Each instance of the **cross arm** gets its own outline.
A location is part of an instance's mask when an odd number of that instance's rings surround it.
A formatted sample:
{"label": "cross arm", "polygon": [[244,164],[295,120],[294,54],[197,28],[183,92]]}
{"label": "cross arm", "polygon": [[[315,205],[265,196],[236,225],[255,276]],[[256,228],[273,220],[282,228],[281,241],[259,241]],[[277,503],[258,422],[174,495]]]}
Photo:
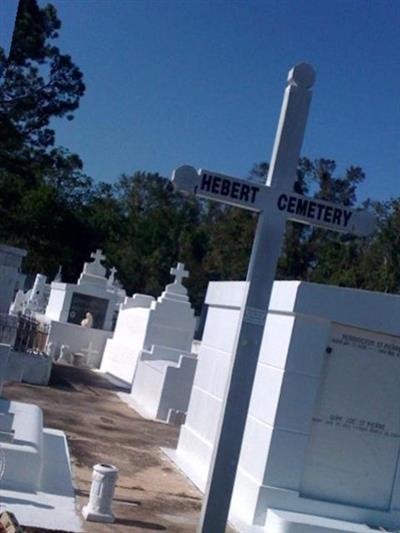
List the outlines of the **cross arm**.
{"label": "cross arm", "polygon": [[268,187],[264,185],[234,177],[202,169],[198,171],[193,167],[189,166],[181,166],[174,171],[172,177],[172,182],[176,188],[184,192],[194,194],[200,197],[218,201],[226,204],[254,211],[260,211],[264,208]]}

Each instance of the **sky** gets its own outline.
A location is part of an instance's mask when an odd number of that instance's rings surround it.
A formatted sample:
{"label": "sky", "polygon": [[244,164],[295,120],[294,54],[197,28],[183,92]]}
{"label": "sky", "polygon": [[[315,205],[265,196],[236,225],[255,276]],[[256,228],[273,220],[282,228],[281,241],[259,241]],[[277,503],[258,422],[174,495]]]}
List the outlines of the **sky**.
{"label": "sky", "polygon": [[[322,157],[334,159],[338,166],[337,176],[351,165],[360,165],[366,173],[365,182],[359,186],[359,199],[371,198],[382,200],[400,196],[400,2],[388,0],[290,0],[53,0],[62,22],[58,45],[82,70],[87,88],[74,121],[58,120],[53,123],[57,134],[56,141],[82,157],[85,172],[97,180],[113,182],[122,174],[141,170],[170,176],[174,168],[186,164],[244,178],[253,164],[270,158],[288,70],[303,60],[313,65],[317,76],[302,153],[312,159]],[[16,0],[0,0],[1,9],[9,11]]]}

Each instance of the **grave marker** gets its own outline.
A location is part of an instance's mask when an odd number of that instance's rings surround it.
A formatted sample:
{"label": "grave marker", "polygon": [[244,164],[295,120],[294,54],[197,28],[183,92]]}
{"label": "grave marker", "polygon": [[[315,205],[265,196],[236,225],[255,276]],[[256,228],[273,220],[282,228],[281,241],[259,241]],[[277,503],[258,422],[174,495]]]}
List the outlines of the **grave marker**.
{"label": "grave marker", "polygon": [[311,98],[311,88],[314,82],[314,71],[310,65],[300,64],[292,69],[289,73],[266,186],[208,171],[199,171],[187,166],[178,168],[171,179],[177,188],[194,194],[258,212],[258,223],[247,276],[248,284],[247,296],[241,311],[240,325],[226,391],[224,413],[220,420],[217,443],[214,449],[198,531],[204,533],[221,533],[225,530],[256,368],[278,260],[285,231],[286,218],[309,224],[326,227],[332,230],[365,235],[373,231],[375,221],[371,215],[331,203],[301,196],[292,192],[296,178],[296,171]]}

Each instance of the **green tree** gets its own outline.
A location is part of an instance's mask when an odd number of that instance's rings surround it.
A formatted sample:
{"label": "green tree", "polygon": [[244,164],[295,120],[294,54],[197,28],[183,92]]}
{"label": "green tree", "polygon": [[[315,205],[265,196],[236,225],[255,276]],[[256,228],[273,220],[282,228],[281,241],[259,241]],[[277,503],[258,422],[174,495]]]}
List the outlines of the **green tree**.
{"label": "green tree", "polygon": [[59,261],[66,260],[68,272],[80,247],[80,236],[87,234],[81,208],[90,198],[92,182],[82,171],[82,162],[78,156],[63,148],[54,147],[54,131],[50,124],[52,119],[65,117],[71,120],[85,89],[81,71],[73,63],[69,55],[61,53],[55,43],[61,23],[53,6],[39,7],[36,0],[20,0],[9,58],[6,60],[4,51],[0,48],[0,210],[2,217],[0,236],[2,241],[26,247],[30,250],[25,267],[48,273],[55,271]]}

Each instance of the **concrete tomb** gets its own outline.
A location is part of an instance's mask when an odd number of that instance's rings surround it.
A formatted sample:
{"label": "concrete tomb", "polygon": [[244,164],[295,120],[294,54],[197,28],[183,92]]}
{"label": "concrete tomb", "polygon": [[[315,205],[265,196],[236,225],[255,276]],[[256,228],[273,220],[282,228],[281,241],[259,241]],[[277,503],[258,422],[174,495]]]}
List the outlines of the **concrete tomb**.
{"label": "concrete tomb", "polygon": [[114,279],[116,270],[112,269],[110,278],[106,278],[106,270],[101,263],[105,258],[100,249],[90,255],[95,261],[85,263],[77,284],[54,281],[51,285],[51,290],[48,304],[45,311],[45,316],[41,318],[50,323],[50,329],[48,343],[52,343],[52,351],[59,357],[62,345],[64,358],[69,351],[71,362],[79,359],[80,363],[95,368],[100,368],[101,358],[107,339],[112,337],[112,332],[119,305],[125,299],[125,291],[115,284]]}
{"label": "concrete tomb", "polygon": [[[75,500],[71,477],[70,460],[66,437],[63,432],[43,427],[43,415],[40,408],[32,404],[0,399],[0,472],[1,494],[0,506],[15,513],[22,524],[48,529],[65,529],[67,523],[69,531],[81,531],[81,523],[75,508]],[[6,375],[10,349],[8,345],[0,344],[0,390]]]}
{"label": "concrete tomb", "polygon": [[47,282],[46,276],[42,274],[37,274],[32,289],[31,289],[24,293],[22,290],[18,290],[14,300],[10,307],[10,314],[13,315],[23,314],[28,315],[33,315],[36,313],[44,314],[49,300],[50,292],[50,286]]}
{"label": "concrete tomb", "polygon": [[[400,528],[400,421],[396,406],[400,404],[400,296],[292,281],[275,282],[263,337],[229,517],[241,532],[293,533],[375,531],[377,527]],[[217,426],[238,326],[240,309],[246,290],[246,282],[209,283],[206,301],[209,307],[186,422],[182,428],[177,450],[169,452],[178,465],[195,484],[204,490],[217,431]]]}
{"label": "concrete tomb", "polygon": [[46,316],[53,320],[80,325],[82,320],[86,318],[86,313],[90,312],[93,317],[93,325],[94,329],[112,330],[113,320],[118,304],[124,300],[124,292],[108,283],[106,275],[106,270],[101,263],[105,258],[100,249],[96,253],[92,253],[93,262],[85,263],[77,284],[57,282],[52,282],[50,296],[46,311]]}
{"label": "concrete tomb", "polygon": [[[190,305],[186,289],[182,283],[182,278],[188,276],[183,264],[178,263],[177,268],[170,271],[175,277],[174,283],[169,284],[155,305],[149,323],[149,333],[146,339],[147,346],[141,350],[137,363],[132,385],[131,394],[132,398],[141,411],[152,418],[175,422],[179,413],[186,413],[198,358],[192,351],[192,347],[195,325],[194,312]],[[179,419],[183,421],[181,415]]]}
{"label": "concrete tomb", "polygon": [[135,295],[121,306],[114,337],[107,342],[102,362],[101,370],[117,378],[130,386],[132,399],[142,412],[150,417],[167,420],[169,416],[175,416],[176,412],[186,411],[196,363],[196,357],[191,351],[195,325],[194,311],[191,307],[182,279],[188,275],[183,264],[179,263],[175,269],[171,269],[171,274],[175,276],[175,281],[167,286],[157,301],[145,295]]}

